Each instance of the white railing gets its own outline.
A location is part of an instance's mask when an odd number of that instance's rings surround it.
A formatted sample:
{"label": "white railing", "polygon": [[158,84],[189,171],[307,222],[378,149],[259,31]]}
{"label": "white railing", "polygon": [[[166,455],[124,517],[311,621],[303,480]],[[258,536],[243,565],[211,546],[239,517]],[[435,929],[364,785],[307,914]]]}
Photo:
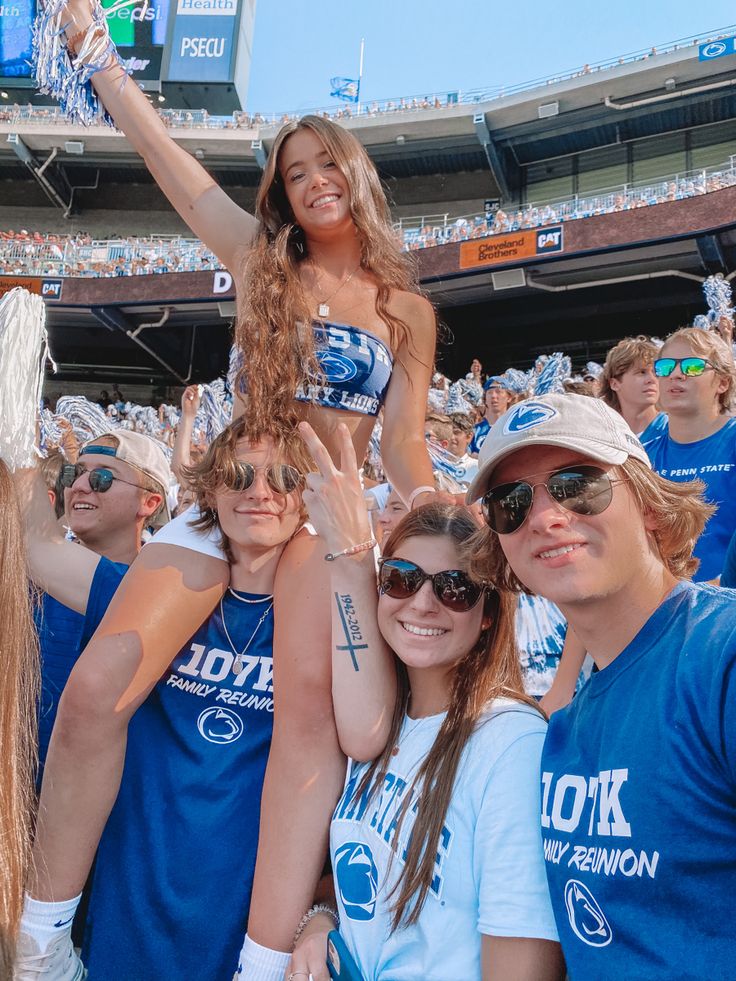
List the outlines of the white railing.
{"label": "white railing", "polygon": [[[276,125],[312,113],[321,114],[334,119],[347,119],[359,116],[365,118],[382,114],[437,109],[490,102],[504,97],[603,72],[633,63],[645,61],[655,56],[669,53],[736,34],[736,24],[632,52],[611,59],[581,66],[552,76],[547,76],[511,85],[498,84],[464,91],[460,89],[368,101],[355,105],[349,103],[275,112],[236,112],[229,116],[212,116],[205,110],[158,110],[167,125],[173,128],[237,129]],[[71,124],[57,109],[31,106],[19,107],[0,104],[0,123],[35,124]]]}
{"label": "white railing", "polygon": [[221,268],[219,261],[200,241],[176,236],[154,236],[143,238],[119,238],[108,240],[92,240],[86,237],[49,236],[44,242],[28,237],[18,237],[0,240],[0,273],[15,275],[30,275],[101,278],[213,270]]}
{"label": "white railing", "polygon": [[619,185],[599,190],[588,195],[576,195],[551,203],[534,202],[489,214],[413,216],[401,219],[394,224],[402,236],[405,250],[413,250],[496,234],[507,233],[622,211],[678,200],[682,200],[736,185],[736,156],[731,156],[728,162],[721,165],[666,176],[655,181],[637,182]]}
{"label": "white railing", "polygon": [[[492,217],[481,214],[452,216],[448,213],[399,219],[394,225],[408,251],[497,234],[506,233],[689,198],[736,185],[736,155],[723,165],[667,176],[654,181],[620,185],[583,196],[576,196],[552,203],[531,203],[512,211],[498,210]],[[49,235],[45,237],[0,233],[0,274],[99,278],[213,270],[222,268],[215,255],[196,239],[159,235],[155,236],[93,240],[87,236]]]}

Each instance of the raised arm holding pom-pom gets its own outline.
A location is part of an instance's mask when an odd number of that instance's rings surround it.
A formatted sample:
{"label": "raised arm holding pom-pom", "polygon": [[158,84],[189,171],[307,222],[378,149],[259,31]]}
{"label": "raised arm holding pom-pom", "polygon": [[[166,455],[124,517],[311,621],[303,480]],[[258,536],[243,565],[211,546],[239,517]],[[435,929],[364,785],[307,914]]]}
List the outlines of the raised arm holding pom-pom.
{"label": "raised arm holding pom-pom", "polygon": [[[386,473],[405,499],[434,481],[422,434],[426,397],[434,357],[435,319],[431,305],[419,295],[406,259],[395,244],[388,208],[374,167],[357,139],[328,120],[312,116],[287,125],[275,139],[258,194],[255,218],[236,205],[192,156],[175,143],[137,85],[124,77],[113,55],[91,78],[97,95],[184,221],[234,275],[240,309],[235,341],[244,355],[237,386],[252,440],[268,430],[270,419],[307,419],[333,460],[342,446],[337,424],[345,423],[357,460],[362,460],[380,407],[385,406],[382,451]],[[209,615],[227,586],[229,571],[222,552],[181,516],[141,553],[123,582],[102,625],[78,663],[63,697],[47,763],[36,844],[37,875],[30,894],[42,901],[65,900],[80,893],[120,781],[128,722],[180,647]],[[327,579],[315,540],[299,538],[286,549],[277,578],[275,598],[275,719],[272,755],[264,791],[262,834],[253,900],[253,939],[263,946],[285,951],[319,874],[328,818],[342,782],[342,759],[332,713]],[[72,0],[64,11],[67,44],[81,70],[92,33],[102,30],[86,0]],[[370,755],[383,725],[369,733],[346,731],[344,742],[358,756]],[[299,820],[284,806],[299,801]]]}

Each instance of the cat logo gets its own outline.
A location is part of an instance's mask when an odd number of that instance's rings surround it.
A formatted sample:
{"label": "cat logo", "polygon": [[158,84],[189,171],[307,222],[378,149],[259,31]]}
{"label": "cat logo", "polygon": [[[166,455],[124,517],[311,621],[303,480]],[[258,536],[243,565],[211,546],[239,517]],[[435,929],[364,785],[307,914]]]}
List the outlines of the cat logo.
{"label": "cat logo", "polygon": [[543,229],[536,233],[536,251],[537,255],[563,251],[563,232],[562,225]]}
{"label": "cat logo", "polygon": [[62,292],[63,280],[59,279],[43,279],[41,286],[41,297],[48,300],[60,300]]}

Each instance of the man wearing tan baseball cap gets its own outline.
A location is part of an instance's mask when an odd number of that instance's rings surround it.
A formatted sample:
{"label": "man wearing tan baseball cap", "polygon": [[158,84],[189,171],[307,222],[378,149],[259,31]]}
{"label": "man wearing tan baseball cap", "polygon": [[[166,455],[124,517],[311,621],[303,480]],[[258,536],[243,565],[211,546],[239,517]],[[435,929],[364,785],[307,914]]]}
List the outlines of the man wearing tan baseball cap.
{"label": "man wearing tan baseball cap", "polygon": [[690,582],[697,563],[691,551],[713,509],[703,501],[701,482],[673,484],[652,471],[645,452],[620,415],[597,399],[568,394],[534,397],[516,405],[497,421],[480,451],[478,475],[468,491],[468,502],[479,500],[487,527],[471,543],[473,573],[501,588],[541,595],[557,604],[598,668],[569,706],[551,715],[542,762],[541,827],[551,898],[570,977],[576,979],[646,979],[650,981],[733,978],[733,929],[725,910],[732,906],[736,839],[736,592]]}
{"label": "man wearing tan baseball cap", "polygon": [[39,723],[39,757],[43,766],[61,692],[83,647],[84,604],[78,604],[79,583],[109,576],[120,577],[140,551],[144,527],[169,520],[166,492],[172,477],[161,445],[144,434],[117,430],[90,440],[81,447],[77,464],[65,463],[59,477],[64,488],[65,522],[79,542],[75,547],[64,541],[64,533],[50,506],[43,480],[38,469],[17,474],[16,485],[25,515],[26,539],[31,579],[42,589],[38,618],[42,666],[42,686]]}

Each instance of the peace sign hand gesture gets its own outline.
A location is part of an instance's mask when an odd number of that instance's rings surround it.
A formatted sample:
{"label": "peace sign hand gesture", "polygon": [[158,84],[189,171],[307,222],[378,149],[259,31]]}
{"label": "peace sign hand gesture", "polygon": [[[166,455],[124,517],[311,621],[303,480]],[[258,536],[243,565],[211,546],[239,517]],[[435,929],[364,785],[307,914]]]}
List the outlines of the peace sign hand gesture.
{"label": "peace sign hand gesture", "polygon": [[341,423],[337,429],[340,446],[340,467],[335,466],[329,452],[308,423],[300,422],[299,430],[319,471],[307,474],[303,498],[311,522],[331,553],[335,554],[353,546],[371,540],[372,533],[366,505],[358,474],[358,464],[348,427]]}

